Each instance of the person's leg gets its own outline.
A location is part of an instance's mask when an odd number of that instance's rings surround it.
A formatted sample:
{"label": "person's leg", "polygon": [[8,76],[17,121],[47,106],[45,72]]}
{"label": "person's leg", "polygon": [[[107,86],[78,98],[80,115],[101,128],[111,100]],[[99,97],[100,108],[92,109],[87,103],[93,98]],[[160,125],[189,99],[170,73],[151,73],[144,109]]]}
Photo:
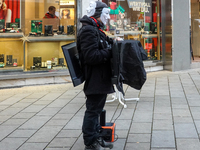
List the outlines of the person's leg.
{"label": "person's leg", "polygon": [[99,116],[101,113],[105,104],[106,98],[107,98],[107,94],[99,94],[95,95],[87,95],[85,116],[84,117],[82,129],[84,141],[84,143],[87,147],[88,146],[94,143],[97,139],[99,135],[99,133],[97,131],[97,127],[99,123]]}

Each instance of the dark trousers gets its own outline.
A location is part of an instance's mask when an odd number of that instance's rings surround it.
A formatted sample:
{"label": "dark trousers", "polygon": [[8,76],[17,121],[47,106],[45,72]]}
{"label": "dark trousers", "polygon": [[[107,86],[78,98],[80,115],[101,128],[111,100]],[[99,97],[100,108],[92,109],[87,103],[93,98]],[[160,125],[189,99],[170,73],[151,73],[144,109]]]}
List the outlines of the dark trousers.
{"label": "dark trousers", "polygon": [[94,95],[86,95],[87,98],[86,103],[86,109],[84,118],[83,123],[82,130],[83,134],[84,144],[87,146],[91,145],[99,136],[99,132],[98,132],[100,128],[99,121],[99,117],[102,111],[105,104],[106,98],[107,98],[107,94],[96,94]]}

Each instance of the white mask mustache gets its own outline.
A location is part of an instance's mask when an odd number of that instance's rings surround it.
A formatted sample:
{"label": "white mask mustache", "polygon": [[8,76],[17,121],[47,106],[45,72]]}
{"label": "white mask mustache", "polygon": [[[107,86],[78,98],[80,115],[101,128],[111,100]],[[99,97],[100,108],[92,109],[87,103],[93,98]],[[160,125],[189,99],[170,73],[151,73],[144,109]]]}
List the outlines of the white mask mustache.
{"label": "white mask mustache", "polygon": [[87,16],[90,17],[94,15],[95,14],[96,2],[92,1],[91,1],[88,8],[86,9],[87,13]]}
{"label": "white mask mustache", "polygon": [[110,18],[110,14],[109,16],[110,12],[110,9],[108,8],[103,8],[100,18],[103,24],[104,24],[105,26]]}

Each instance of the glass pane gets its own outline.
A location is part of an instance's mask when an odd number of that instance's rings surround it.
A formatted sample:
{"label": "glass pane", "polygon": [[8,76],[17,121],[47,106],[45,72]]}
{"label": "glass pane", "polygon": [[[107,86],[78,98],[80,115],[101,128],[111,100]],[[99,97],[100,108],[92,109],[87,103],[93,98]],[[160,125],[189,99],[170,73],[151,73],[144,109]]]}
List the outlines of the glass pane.
{"label": "glass pane", "polygon": [[110,0],[103,0],[103,2],[107,3],[110,9],[110,16],[111,18],[108,24],[105,28],[106,32],[109,36],[114,38],[119,37],[124,39],[125,40],[136,40],[140,41],[146,52],[149,60],[160,60],[161,55],[160,50],[160,19],[157,15],[158,11],[160,5],[158,0],[124,0],[120,1]]}
{"label": "glass pane", "polygon": [[0,0],[0,73],[8,72],[13,71],[23,71],[24,62],[23,59],[23,43],[19,38],[23,35],[19,33],[18,33],[21,26],[20,21],[21,23],[21,17],[20,19],[21,13],[20,9],[21,5],[20,0]]}
{"label": "glass pane", "polygon": [[37,0],[35,1],[25,0],[24,10],[24,14],[25,18],[24,25],[25,28],[23,29],[26,36],[28,36],[28,40],[26,43],[26,49],[25,56],[26,54],[25,67],[25,71],[35,71],[62,70],[67,68],[61,46],[74,41],[75,39],[75,1],[73,0]]}

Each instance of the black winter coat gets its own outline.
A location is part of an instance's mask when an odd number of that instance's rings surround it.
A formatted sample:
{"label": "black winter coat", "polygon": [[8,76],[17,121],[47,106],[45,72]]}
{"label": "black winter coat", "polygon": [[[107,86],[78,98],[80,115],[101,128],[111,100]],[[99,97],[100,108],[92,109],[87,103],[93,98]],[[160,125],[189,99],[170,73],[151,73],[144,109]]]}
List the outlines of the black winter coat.
{"label": "black winter coat", "polygon": [[[78,34],[77,41],[77,46],[79,53],[79,55],[83,69],[83,70],[85,77],[84,91],[86,95],[97,94],[106,94],[113,93],[114,91],[113,84],[112,86],[111,79],[111,66],[110,61],[111,55],[111,51],[107,45],[105,41],[109,42],[109,38],[102,32],[96,28],[97,26],[96,22],[91,18],[85,16],[79,21],[82,23],[82,27],[79,32]],[[100,26],[98,27],[102,28],[104,26],[98,21],[97,22]]]}

